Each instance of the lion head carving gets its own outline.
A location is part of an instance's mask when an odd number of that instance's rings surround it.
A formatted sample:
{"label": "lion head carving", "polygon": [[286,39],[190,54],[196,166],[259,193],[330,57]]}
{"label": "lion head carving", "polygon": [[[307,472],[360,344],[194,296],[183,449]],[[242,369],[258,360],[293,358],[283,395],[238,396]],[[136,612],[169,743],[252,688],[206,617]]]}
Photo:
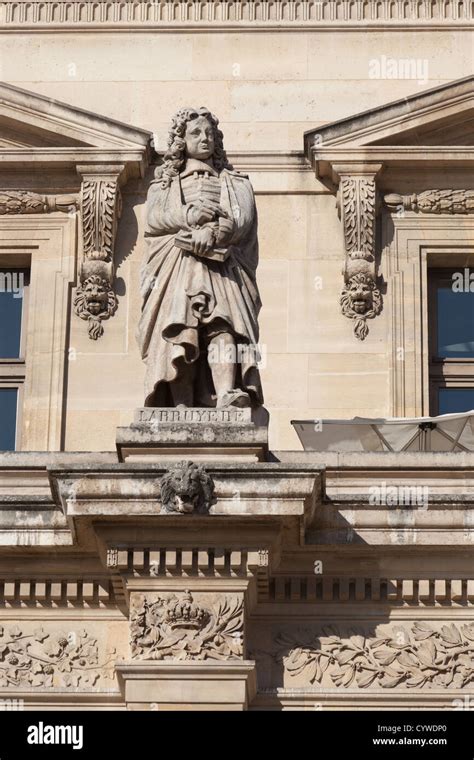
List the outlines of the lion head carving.
{"label": "lion head carving", "polygon": [[101,336],[104,331],[101,322],[113,315],[117,308],[117,301],[116,296],[109,283],[105,278],[96,274],[88,277],[77,290],[74,300],[75,313],[82,319],[89,321],[89,336],[95,340]]}
{"label": "lion head carving", "polygon": [[202,466],[186,460],[175,465],[166,472],[161,481],[161,491],[162,513],[188,514],[192,513],[201,514],[208,514],[210,508],[215,502],[214,483],[211,477]]}
{"label": "lion head carving", "polygon": [[355,320],[354,332],[358,339],[363,340],[368,333],[368,328],[366,324],[366,319],[372,319],[380,313],[382,308],[382,295],[375,282],[370,276],[364,273],[359,273],[354,275],[346,282],[341,294],[340,302],[342,314],[347,317]]}

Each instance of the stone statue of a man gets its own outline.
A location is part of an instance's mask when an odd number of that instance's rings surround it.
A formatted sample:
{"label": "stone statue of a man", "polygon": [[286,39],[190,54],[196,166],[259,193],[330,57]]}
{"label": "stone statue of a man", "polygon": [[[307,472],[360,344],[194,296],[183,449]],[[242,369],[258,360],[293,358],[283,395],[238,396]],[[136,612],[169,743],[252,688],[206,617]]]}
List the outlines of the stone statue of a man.
{"label": "stone statue of a man", "polygon": [[183,108],[174,116],[169,136],[168,149],[149,189],[147,209],[147,253],[141,270],[142,313],[137,333],[142,356],[147,361],[145,406],[257,407],[263,402],[258,366],[258,314],[261,306],[255,273],[258,259],[257,220],[253,190],[247,176],[234,171],[228,162],[217,120],[206,108]]}

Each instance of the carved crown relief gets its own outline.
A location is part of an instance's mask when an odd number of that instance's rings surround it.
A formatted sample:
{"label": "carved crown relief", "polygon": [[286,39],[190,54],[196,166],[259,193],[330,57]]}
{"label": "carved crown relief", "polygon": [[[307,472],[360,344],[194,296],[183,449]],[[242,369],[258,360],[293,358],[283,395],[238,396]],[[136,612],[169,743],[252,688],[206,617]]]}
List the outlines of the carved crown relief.
{"label": "carved crown relief", "polygon": [[243,657],[243,600],[237,596],[219,597],[213,602],[197,603],[189,591],[177,596],[173,594],[153,595],[137,595],[132,598],[131,623],[130,628],[132,658],[148,660],[200,660],[211,659],[224,660]]}

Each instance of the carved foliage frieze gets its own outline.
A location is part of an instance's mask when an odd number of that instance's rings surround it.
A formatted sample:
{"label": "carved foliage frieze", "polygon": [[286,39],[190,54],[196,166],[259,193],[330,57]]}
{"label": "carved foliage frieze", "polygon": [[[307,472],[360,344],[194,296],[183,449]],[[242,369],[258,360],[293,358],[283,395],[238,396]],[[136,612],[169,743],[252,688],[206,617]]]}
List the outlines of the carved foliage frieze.
{"label": "carved foliage frieze", "polygon": [[98,641],[84,630],[74,631],[45,631],[40,624],[31,631],[17,624],[5,627],[0,626],[0,688],[17,687],[26,689],[56,687],[69,687],[76,690],[96,688],[113,676],[113,667],[115,659],[115,650],[111,649],[106,653],[100,655]]}
{"label": "carved foliage frieze", "polygon": [[371,176],[341,176],[338,204],[343,225],[345,248],[344,285],[340,300],[342,314],[353,320],[355,336],[360,340],[364,340],[368,333],[367,320],[376,317],[382,310],[382,295],[377,284],[375,264],[375,237],[376,207],[377,203],[375,178]]}
{"label": "carved foliage frieze", "polygon": [[474,213],[474,190],[432,189],[418,194],[402,195],[394,193],[389,194],[384,197],[384,201],[386,205],[390,210],[399,212],[405,210],[428,214],[461,214],[465,215]]}
{"label": "carved foliage frieze", "polygon": [[34,214],[58,211],[66,213],[75,213],[78,207],[78,199],[73,195],[47,195],[21,190],[0,190],[0,215]]}
{"label": "carved foliage frieze", "polygon": [[132,658],[146,660],[225,660],[243,657],[243,600],[237,596],[218,596],[212,600],[196,602],[190,592],[180,594],[156,594],[144,595],[138,594],[132,597],[130,623]]}
{"label": "carved foliage frieze", "polygon": [[304,629],[281,632],[276,636],[272,659],[282,664],[286,675],[292,680],[299,677],[299,682],[346,688],[409,688],[460,689],[474,682],[474,623],[457,625],[453,623],[442,625],[438,628],[424,621],[418,621],[409,627],[402,625],[388,629],[378,630],[375,636],[353,630],[345,634],[335,627],[326,628],[319,632]]}

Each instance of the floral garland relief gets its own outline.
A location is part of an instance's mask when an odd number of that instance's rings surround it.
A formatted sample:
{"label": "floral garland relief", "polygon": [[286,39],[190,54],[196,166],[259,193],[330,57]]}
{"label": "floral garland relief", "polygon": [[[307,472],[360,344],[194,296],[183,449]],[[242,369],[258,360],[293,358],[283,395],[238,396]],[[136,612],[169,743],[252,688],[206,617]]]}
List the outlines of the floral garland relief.
{"label": "floral garland relief", "polygon": [[6,630],[0,626],[0,688],[11,687],[36,688],[51,687],[66,687],[85,689],[95,687],[102,678],[109,679],[113,677],[113,668],[115,649],[108,650],[106,659],[100,662],[97,641],[84,630],[78,632],[72,631],[66,634],[62,632],[48,633],[40,626],[31,633],[24,633],[18,625],[13,625]]}
{"label": "floral garland relief", "polygon": [[302,675],[306,683],[321,683],[327,674],[336,687],[366,688],[372,686],[391,688],[402,686],[409,688],[446,688],[461,689],[474,681],[474,622],[459,627],[454,624],[444,625],[438,631],[425,622],[416,622],[409,632],[401,628],[392,634],[387,633],[375,638],[368,638],[355,632],[349,638],[341,638],[335,629],[324,629],[322,638],[310,631],[299,631],[294,633],[280,633],[276,639],[277,648],[272,658],[283,664],[286,673],[292,677]]}

